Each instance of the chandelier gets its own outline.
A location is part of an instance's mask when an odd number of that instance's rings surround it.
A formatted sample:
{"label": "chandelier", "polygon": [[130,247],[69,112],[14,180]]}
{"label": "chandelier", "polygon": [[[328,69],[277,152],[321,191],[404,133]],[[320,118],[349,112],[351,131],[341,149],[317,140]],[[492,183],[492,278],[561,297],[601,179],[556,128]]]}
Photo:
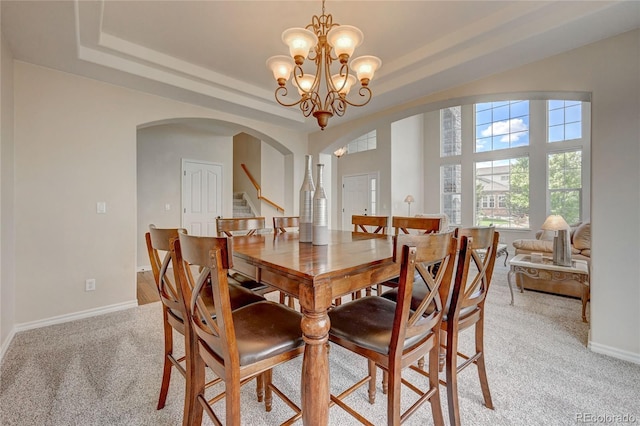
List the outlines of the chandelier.
{"label": "chandelier", "polygon": [[[304,28],[291,28],[284,31],[281,39],[289,46],[290,56],[280,55],[267,59],[267,67],[271,69],[278,84],[275,93],[276,101],[283,106],[290,107],[299,105],[304,117],[314,115],[322,131],[333,115],[343,116],[348,106],[360,107],[368,104],[373,94],[368,86],[375,72],[381,65],[381,60],[374,56],[362,56],[349,61],[355,49],[363,41],[363,33],[356,27],[334,23],[331,14],[325,15],[324,0],[322,0],[322,16],[313,15],[311,23]],[[300,98],[291,104],[286,101],[288,91],[286,84],[293,72],[293,85],[298,89]],[[355,97],[347,98],[351,88],[356,82],[355,72],[360,83],[358,93],[361,98],[359,103]],[[315,64],[315,74],[305,73],[302,66],[307,58]],[[332,66],[335,61],[337,73],[332,74]]]}

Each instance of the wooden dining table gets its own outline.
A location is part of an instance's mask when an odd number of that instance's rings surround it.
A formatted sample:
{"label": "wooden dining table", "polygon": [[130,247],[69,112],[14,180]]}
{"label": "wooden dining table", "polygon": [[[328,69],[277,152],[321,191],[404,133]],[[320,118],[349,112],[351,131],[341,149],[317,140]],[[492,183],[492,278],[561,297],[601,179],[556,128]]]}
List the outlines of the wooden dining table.
{"label": "wooden dining table", "polygon": [[301,328],[305,344],[301,381],[301,397],[303,424],[316,426],[329,424],[329,370],[327,341],[330,324],[328,313],[334,299],[375,284],[384,282],[399,275],[400,265],[393,262],[393,240],[391,236],[376,234],[345,231],[330,231],[329,245],[317,246],[310,243],[300,243],[297,232],[233,237],[233,269],[261,282],[298,298],[302,314]]}

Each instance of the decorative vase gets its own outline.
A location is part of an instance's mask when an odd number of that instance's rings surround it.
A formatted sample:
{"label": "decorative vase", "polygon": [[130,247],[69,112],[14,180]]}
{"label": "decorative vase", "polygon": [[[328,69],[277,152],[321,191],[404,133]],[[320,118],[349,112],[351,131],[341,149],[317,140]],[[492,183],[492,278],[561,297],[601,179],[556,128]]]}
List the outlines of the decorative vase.
{"label": "decorative vase", "polygon": [[300,190],[299,209],[299,241],[302,242],[308,243],[312,242],[313,210],[313,199],[315,189],[312,174],[312,155],[305,155],[306,169],[304,179]]}
{"label": "decorative vase", "polygon": [[328,245],[329,240],[328,221],[328,206],[327,199],[323,184],[323,172],[324,164],[317,164],[318,169],[317,176],[317,185],[313,199],[313,226],[312,241],[313,245]]}

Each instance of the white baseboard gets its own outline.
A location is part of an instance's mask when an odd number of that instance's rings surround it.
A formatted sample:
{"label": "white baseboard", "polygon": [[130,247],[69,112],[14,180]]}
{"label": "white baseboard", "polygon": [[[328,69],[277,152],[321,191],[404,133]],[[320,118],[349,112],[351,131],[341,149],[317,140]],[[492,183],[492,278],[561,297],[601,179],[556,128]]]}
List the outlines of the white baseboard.
{"label": "white baseboard", "polygon": [[14,327],[14,332],[16,333],[27,330],[63,323],[80,319],[92,317],[109,313],[137,307],[138,305],[137,299],[135,299],[130,301],[77,312],[48,318],[46,319],[17,324]]}
{"label": "white baseboard", "polygon": [[4,342],[2,344],[0,348],[0,365],[2,361],[6,352],[10,345],[16,333],[15,328],[16,327],[12,328]]}
{"label": "white baseboard", "polygon": [[136,272],[143,272],[152,270],[150,263],[149,265],[146,265],[138,266]]}
{"label": "white baseboard", "polygon": [[612,347],[593,342],[589,339],[588,348],[593,352],[609,356],[626,361],[628,361],[636,364],[640,364],[640,354],[622,350]]}

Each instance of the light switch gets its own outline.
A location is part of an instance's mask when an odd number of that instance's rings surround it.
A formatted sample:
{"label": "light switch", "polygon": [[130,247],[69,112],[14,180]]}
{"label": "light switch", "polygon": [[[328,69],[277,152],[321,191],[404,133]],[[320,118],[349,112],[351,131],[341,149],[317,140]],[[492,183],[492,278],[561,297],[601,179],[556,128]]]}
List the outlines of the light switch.
{"label": "light switch", "polygon": [[165,203],[165,211],[169,211],[171,210],[171,206],[168,202],[166,205]]}
{"label": "light switch", "polygon": [[105,214],[106,212],[106,202],[97,202],[97,213],[100,214]]}

